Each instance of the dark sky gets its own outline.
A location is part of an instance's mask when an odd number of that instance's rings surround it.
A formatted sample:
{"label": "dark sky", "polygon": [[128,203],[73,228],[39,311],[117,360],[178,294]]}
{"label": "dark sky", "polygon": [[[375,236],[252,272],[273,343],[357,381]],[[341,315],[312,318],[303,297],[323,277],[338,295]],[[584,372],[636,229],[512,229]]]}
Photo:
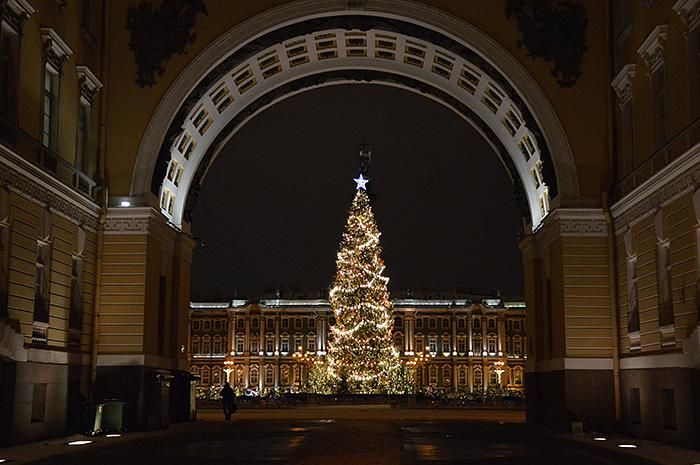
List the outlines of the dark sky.
{"label": "dark sky", "polygon": [[334,274],[337,248],[355,188],[353,178],[357,176],[359,143],[366,140],[373,152],[369,175],[376,198],[373,206],[382,237],[383,254],[392,293],[406,288],[451,291],[461,285],[478,289],[500,288],[505,295],[522,295],[522,266],[516,238],[521,222],[507,173],[491,147],[468,123],[438,103],[407,91],[379,85],[359,84],[333,86],[304,92],[280,102],[254,118],[237,133],[221,153],[205,179],[193,219],[193,233],[205,244],[194,252],[192,296],[257,297],[273,286],[296,287],[314,297],[320,287],[327,287]]}

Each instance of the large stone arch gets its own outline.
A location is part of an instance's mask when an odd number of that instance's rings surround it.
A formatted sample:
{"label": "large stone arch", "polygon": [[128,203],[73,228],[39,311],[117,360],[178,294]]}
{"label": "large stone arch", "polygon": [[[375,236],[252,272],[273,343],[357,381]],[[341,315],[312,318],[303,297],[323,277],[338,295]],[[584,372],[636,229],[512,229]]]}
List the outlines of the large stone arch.
{"label": "large stone arch", "polygon": [[553,109],[537,84],[514,58],[492,39],[474,27],[437,9],[411,1],[371,1],[360,10],[348,10],[348,3],[335,0],[312,1],[302,0],[267,11],[229,30],[196,57],[168,90],[151,119],[140,146],[131,183],[130,196],[143,196],[151,192],[159,196],[162,213],[176,229],[182,226],[190,188],[198,183],[218,151],[233,132],[255,114],[276,101],[300,90],[342,81],[376,81],[419,91],[452,108],[477,127],[496,148],[516,185],[523,193],[533,229],[537,229],[550,209],[578,196],[579,185],[572,153],[563,129]]}

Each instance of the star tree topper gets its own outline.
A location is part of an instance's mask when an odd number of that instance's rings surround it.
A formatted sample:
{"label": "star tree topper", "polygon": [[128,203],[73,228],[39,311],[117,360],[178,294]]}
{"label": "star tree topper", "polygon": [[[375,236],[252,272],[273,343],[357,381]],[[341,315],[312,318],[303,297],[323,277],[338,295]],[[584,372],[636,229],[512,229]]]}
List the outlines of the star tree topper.
{"label": "star tree topper", "polygon": [[361,189],[366,191],[367,190],[366,185],[369,181],[369,179],[364,178],[362,174],[360,174],[358,178],[352,179],[357,183],[356,190],[360,190]]}

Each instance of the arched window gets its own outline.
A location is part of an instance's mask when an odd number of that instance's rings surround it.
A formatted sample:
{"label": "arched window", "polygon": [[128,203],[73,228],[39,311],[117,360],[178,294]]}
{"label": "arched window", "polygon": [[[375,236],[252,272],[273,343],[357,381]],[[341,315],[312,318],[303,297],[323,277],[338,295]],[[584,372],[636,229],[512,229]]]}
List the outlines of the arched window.
{"label": "arched window", "polygon": [[466,352],[466,348],[467,340],[465,336],[458,336],[457,343],[457,350],[459,354],[463,354]]}
{"label": "arched window", "polygon": [[192,338],[191,345],[191,354],[195,355],[196,354],[200,354],[200,339],[197,335]]}
{"label": "arched window", "polygon": [[458,372],[458,385],[463,386],[467,384],[467,368],[463,365],[459,367]]}
{"label": "arched window", "polygon": [[473,352],[479,355],[482,353],[483,349],[481,336],[475,336],[473,339]]}
{"label": "arched window", "polygon": [[212,384],[216,385],[221,384],[221,367],[217,366],[213,368],[212,373]]}
{"label": "arched window", "polygon": [[429,338],[429,346],[428,348],[430,353],[437,353],[438,349],[438,343],[437,341],[438,339],[436,335],[430,335]]}
{"label": "arched window", "polygon": [[211,343],[209,335],[205,335],[202,339],[202,347],[203,345],[202,351],[203,355],[211,355]]}
{"label": "arched window", "polygon": [[303,350],[303,336],[300,334],[296,334],[294,337],[294,346],[293,351],[298,352],[302,352]]}
{"label": "arched window", "polygon": [[200,371],[199,367],[192,365],[190,371],[192,375],[199,375]]}
{"label": "arched window", "polygon": [[521,337],[516,335],[513,339],[513,353],[516,355],[521,355],[522,351],[522,344]]}
{"label": "arched window", "polygon": [[238,354],[242,354],[245,350],[245,335],[242,333],[238,333],[236,336],[236,343],[235,350]]}
{"label": "arched window", "polygon": [[213,341],[213,353],[216,354],[222,354],[223,352],[222,341],[222,337],[218,335],[214,337]]}
{"label": "arched window", "polygon": [[473,327],[475,330],[480,329],[481,325],[481,321],[480,317],[475,317],[473,320]]}
{"label": "arched window", "polygon": [[442,368],[442,377],[443,385],[448,386],[450,386],[452,382],[452,370],[451,366],[445,364]]}
{"label": "arched window", "polygon": [[494,369],[490,369],[489,372],[489,385],[493,386],[497,386],[498,384],[498,379],[496,371]]}
{"label": "arched window", "polygon": [[433,386],[437,385],[437,381],[438,376],[437,371],[437,366],[433,365],[432,364],[429,368],[429,384]]}
{"label": "arched window", "polygon": [[286,333],[281,336],[281,351],[284,355],[285,354],[289,353],[289,337]]}
{"label": "arched window", "polygon": [[488,328],[491,329],[495,329],[496,325],[496,320],[493,318],[489,318],[488,321]]}
{"label": "arched window", "polygon": [[396,348],[399,352],[403,352],[404,339],[402,333],[395,333],[394,336],[394,344]]}
{"label": "arched window", "polygon": [[415,352],[419,353],[423,352],[425,347],[424,344],[424,336],[420,333],[415,336]]}
{"label": "arched window", "polygon": [[274,351],[274,335],[269,333],[266,337],[265,342],[265,352],[269,354],[273,353]]}
{"label": "arched window", "polygon": [[316,337],[314,333],[311,333],[307,335],[307,351],[310,352],[315,352],[316,350]]}
{"label": "arched window", "polygon": [[488,335],[487,340],[487,351],[492,354],[496,352],[497,343],[497,339],[495,334],[492,333]]}
{"label": "arched window", "polygon": [[449,335],[445,333],[442,337],[441,351],[444,353],[448,353],[451,352],[451,339]]}
{"label": "arched window", "polygon": [[201,383],[204,385],[209,385],[211,380],[210,379],[210,368],[206,366],[203,366],[201,370]]}
{"label": "arched window", "polygon": [[250,377],[249,375],[250,382],[249,384],[253,387],[257,387],[259,380],[259,371],[258,366],[254,365],[250,367]]}
{"label": "arched window", "polygon": [[274,382],[274,375],[273,368],[270,364],[265,367],[265,384],[268,385],[272,385]]}
{"label": "arched window", "polygon": [[523,385],[522,370],[520,367],[516,367],[514,370],[515,377],[514,384],[517,385]]}
{"label": "arched window", "polygon": [[475,367],[474,370],[474,385],[477,386],[481,386],[483,383],[483,376],[482,371],[480,367]]}
{"label": "arched window", "polygon": [[281,384],[285,386],[290,384],[289,381],[289,367],[286,365],[282,365],[280,372]]}

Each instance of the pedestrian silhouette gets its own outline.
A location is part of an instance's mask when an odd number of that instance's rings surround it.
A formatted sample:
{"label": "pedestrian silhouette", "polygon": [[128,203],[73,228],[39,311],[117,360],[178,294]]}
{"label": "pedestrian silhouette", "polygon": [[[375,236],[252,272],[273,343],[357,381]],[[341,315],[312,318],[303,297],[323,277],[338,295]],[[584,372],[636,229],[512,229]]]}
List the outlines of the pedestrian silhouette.
{"label": "pedestrian silhouette", "polygon": [[227,381],[220,393],[221,400],[224,413],[226,420],[230,420],[232,415],[236,410],[236,396],[234,391]]}

